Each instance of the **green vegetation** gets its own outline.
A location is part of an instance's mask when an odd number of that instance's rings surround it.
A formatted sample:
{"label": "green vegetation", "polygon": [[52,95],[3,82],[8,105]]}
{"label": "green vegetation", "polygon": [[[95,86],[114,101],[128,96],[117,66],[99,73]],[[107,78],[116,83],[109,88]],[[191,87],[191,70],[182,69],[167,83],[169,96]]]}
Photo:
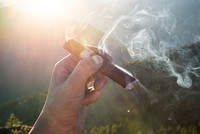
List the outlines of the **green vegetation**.
{"label": "green vegetation", "polygon": [[[146,110],[140,110],[140,106],[137,105],[145,102],[141,102],[134,101],[133,93],[127,92],[121,89],[116,85],[109,83],[103,97],[95,105],[91,105],[89,109],[88,117],[86,121],[85,129],[82,134],[198,134],[200,131],[200,123],[192,124],[181,125],[176,123],[174,117],[172,117],[172,120],[168,120],[169,116],[167,116],[165,120],[164,116],[167,114],[160,112],[162,108],[162,104],[165,104],[167,97],[162,99],[162,101],[152,103],[151,105],[149,104]],[[9,134],[27,134],[30,130],[33,123],[36,119],[41,109],[45,99],[46,93],[39,93],[38,95],[34,95],[26,97],[12,101],[12,103],[8,103],[2,107],[1,111],[13,111],[13,113],[10,113],[5,122],[2,126],[8,130],[9,130]],[[15,117],[16,113],[25,113],[24,115],[16,116]],[[190,104],[194,103],[195,98],[188,98],[192,101]],[[186,123],[189,119],[183,117]],[[110,89],[110,86],[114,86],[115,88]],[[178,113],[182,114],[183,110]],[[28,119],[32,119],[30,123]],[[11,110],[15,108],[17,110]],[[0,116],[2,121],[2,117],[4,116]],[[28,123],[30,125],[24,125]],[[159,120],[160,122],[156,124]],[[198,115],[198,113],[194,115]],[[35,115],[34,117],[31,115]]]}
{"label": "green vegetation", "polygon": [[[128,119],[123,119],[125,120],[118,121],[118,123],[114,123],[101,126],[94,126],[90,129],[87,130],[85,129],[82,134],[199,134],[200,132],[200,123],[199,123],[195,125],[185,126],[177,125],[173,127],[161,127],[157,129],[147,128],[144,125],[139,119],[132,120]],[[22,122],[13,115],[15,114],[11,114],[7,122],[5,127],[0,128],[0,133],[3,134],[29,134],[27,133],[31,130],[31,126],[21,124]]]}
{"label": "green vegetation", "polygon": [[20,119],[21,119],[22,122],[28,124],[28,125],[32,125],[38,116],[43,106],[45,100],[46,94],[46,92],[42,92],[37,94],[24,97],[14,99],[9,102],[5,103],[0,105],[0,126],[3,126],[7,120],[8,118],[12,118],[13,116],[14,115]]}
{"label": "green vegetation", "polygon": [[[85,134],[199,134],[200,130],[200,124],[196,126],[192,125],[187,127],[185,127],[178,125],[175,127],[168,127],[166,128],[162,127],[158,129],[154,130],[150,128],[148,129],[142,129],[138,130],[133,126],[131,125],[133,124],[129,122],[127,125],[127,123],[125,124],[119,123],[121,124],[114,124],[98,127],[93,127],[91,130],[87,131],[86,130],[82,133]],[[129,126],[132,126],[130,130]]]}
{"label": "green vegetation", "polygon": [[4,127],[0,127],[0,133],[3,134],[28,134],[28,133],[31,129],[33,127],[26,125],[22,124],[21,120],[20,122],[18,118],[16,118],[14,114],[11,114],[9,118],[5,124],[5,125]]}
{"label": "green vegetation", "polygon": [[7,121],[5,125],[6,128],[11,128],[13,126],[17,125],[21,125],[22,123],[22,122],[18,120],[20,119],[17,119],[13,113],[12,113]]}

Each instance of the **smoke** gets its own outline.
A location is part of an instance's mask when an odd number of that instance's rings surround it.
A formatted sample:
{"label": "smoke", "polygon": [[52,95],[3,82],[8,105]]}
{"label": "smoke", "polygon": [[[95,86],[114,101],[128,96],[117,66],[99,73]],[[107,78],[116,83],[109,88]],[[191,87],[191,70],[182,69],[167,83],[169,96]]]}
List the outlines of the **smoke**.
{"label": "smoke", "polygon": [[[90,23],[105,32],[105,33],[99,44],[99,47],[110,54],[114,57],[114,61],[121,64],[131,63],[137,61],[151,60],[155,62],[158,68],[164,68],[165,72],[166,70],[170,76],[176,77],[178,85],[185,88],[190,88],[193,82],[190,76],[192,74],[199,78],[200,74],[200,70],[198,56],[198,51],[196,55],[188,55],[190,49],[181,49],[186,46],[186,45],[200,41],[200,8],[199,10],[200,0],[193,0],[189,1],[185,0],[179,0],[175,1],[171,0],[167,1],[163,0],[156,0],[152,1],[148,0],[131,0],[125,0],[123,1],[112,1],[105,6],[102,1],[102,5],[98,7],[100,8],[95,7],[96,9],[92,16],[90,16]],[[179,54],[179,58],[172,57],[174,51]]]}

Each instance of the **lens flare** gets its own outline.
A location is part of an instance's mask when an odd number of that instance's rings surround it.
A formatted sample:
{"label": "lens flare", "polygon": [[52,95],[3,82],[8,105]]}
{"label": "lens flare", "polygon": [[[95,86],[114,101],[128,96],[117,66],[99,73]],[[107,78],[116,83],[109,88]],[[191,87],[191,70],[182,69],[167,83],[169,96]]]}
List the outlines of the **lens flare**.
{"label": "lens flare", "polygon": [[40,1],[41,0],[30,0],[26,2],[25,10],[30,13],[32,14],[46,16],[52,15],[56,15],[62,13],[62,11],[64,8],[62,3],[64,2],[62,1],[49,0],[51,1],[44,0]]}
{"label": "lens flare", "polygon": [[56,0],[28,0],[23,3],[22,7],[24,11],[30,14],[41,17],[62,17],[67,15],[65,14],[69,14],[70,10],[74,7],[75,1]]}

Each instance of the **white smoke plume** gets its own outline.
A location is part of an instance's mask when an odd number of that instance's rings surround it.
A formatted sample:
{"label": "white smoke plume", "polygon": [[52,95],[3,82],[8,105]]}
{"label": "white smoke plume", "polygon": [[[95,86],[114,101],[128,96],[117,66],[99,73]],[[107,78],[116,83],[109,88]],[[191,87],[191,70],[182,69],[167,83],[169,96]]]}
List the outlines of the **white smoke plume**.
{"label": "white smoke plume", "polygon": [[[89,23],[100,29],[105,32],[105,33],[99,45],[103,50],[109,53],[114,57],[114,61],[122,64],[127,63],[131,63],[135,61],[141,61],[150,59],[154,61],[160,66],[164,67],[169,75],[177,78],[177,84],[185,88],[190,88],[192,85],[192,80],[189,75],[191,73],[198,77],[200,76],[199,69],[200,71],[200,64],[198,60],[198,55],[191,57],[187,56],[188,52],[184,50],[179,53],[183,56],[181,61],[178,61],[170,59],[169,54],[170,51],[180,49],[186,45],[200,41],[200,10],[199,8],[200,4],[200,0],[193,0],[189,1],[185,0],[179,0],[175,1],[171,0],[153,0],[155,1],[147,0],[124,0],[122,1],[115,1],[99,2],[103,5],[99,6],[94,6],[93,14],[90,17]],[[177,72],[177,66],[183,70]],[[116,52],[115,49],[119,49]]]}
{"label": "white smoke plume", "polygon": [[[200,41],[200,0],[175,0],[177,1],[169,0],[153,0],[155,1],[147,0],[120,0],[116,1],[112,0],[104,1],[96,1],[88,0],[86,4],[88,8],[86,17],[81,17],[84,19],[79,19],[82,29],[86,28],[88,24],[97,28],[104,32],[104,34],[99,43],[99,47],[113,56],[114,61],[118,64],[124,64],[133,63],[136,61],[150,60],[155,62],[157,67],[162,68],[172,77],[176,77],[178,85],[185,88],[190,88],[193,82],[189,74],[192,74],[199,78],[200,74],[200,66],[198,52],[197,55],[188,56],[189,50],[180,49],[185,46]],[[179,52],[179,59],[175,59],[174,57],[170,57],[170,53],[178,49],[182,50]],[[198,50],[200,54],[200,50]]]}

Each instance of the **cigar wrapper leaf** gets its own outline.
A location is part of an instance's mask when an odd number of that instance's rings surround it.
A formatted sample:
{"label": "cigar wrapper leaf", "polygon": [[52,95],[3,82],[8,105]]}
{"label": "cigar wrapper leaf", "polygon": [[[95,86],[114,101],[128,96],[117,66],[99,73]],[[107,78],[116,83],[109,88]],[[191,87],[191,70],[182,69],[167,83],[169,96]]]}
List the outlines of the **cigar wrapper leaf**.
{"label": "cigar wrapper leaf", "polygon": [[98,55],[100,55],[103,59],[103,64],[99,71],[126,89],[131,91],[137,87],[139,82],[139,80],[133,77],[134,76],[120,67],[116,65],[109,62],[104,56],[102,52],[103,51],[93,49],[89,49],[89,48],[82,45],[76,41],[72,39],[68,39],[70,40],[66,41],[63,47],[69,52],[73,55],[80,59],[84,57],[88,57],[95,54]]}

